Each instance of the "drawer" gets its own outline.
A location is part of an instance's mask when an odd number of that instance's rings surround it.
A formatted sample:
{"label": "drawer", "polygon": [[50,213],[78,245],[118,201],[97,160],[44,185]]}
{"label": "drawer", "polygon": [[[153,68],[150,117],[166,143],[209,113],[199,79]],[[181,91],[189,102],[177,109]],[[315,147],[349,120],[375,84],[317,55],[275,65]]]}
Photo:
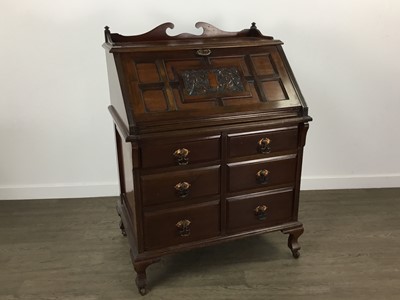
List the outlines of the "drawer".
{"label": "drawer", "polygon": [[218,236],[220,232],[220,208],[219,201],[215,201],[193,206],[171,210],[167,210],[149,213],[144,214],[144,226],[145,246],[146,250],[156,249],[164,247],[186,243]]}
{"label": "drawer", "polygon": [[142,167],[144,168],[177,166],[182,165],[190,165],[203,162],[220,160],[220,136],[211,136],[209,137],[203,137],[178,140],[163,139],[151,140],[145,140],[141,142],[141,147]]}
{"label": "drawer", "polygon": [[150,205],[178,201],[187,201],[195,198],[215,195],[219,194],[220,188],[220,167],[218,166],[209,167],[164,173],[147,175],[141,177],[142,193],[143,201],[144,205]]}
{"label": "drawer", "polygon": [[228,198],[227,205],[228,209],[227,220],[227,229],[230,231],[244,231],[259,228],[274,226],[288,222],[292,220],[293,200],[294,195],[293,190],[275,191],[261,196],[257,196],[248,198],[242,197]]}
{"label": "drawer", "polygon": [[249,133],[240,133],[228,135],[229,145],[229,157],[233,158],[236,157],[247,156],[261,154],[268,155],[266,154],[296,149],[297,147],[297,139],[298,131],[297,127],[293,127],[286,129],[274,129]]}
{"label": "drawer", "polygon": [[296,167],[297,158],[296,155],[289,155],[282,158],[277,158],[261,160],[258,160],[254,162],[243,162],[228,164],[229,177],[228,188],[229,192],[238,192],[243,190],[259,188],[283,184],[295,183]]}

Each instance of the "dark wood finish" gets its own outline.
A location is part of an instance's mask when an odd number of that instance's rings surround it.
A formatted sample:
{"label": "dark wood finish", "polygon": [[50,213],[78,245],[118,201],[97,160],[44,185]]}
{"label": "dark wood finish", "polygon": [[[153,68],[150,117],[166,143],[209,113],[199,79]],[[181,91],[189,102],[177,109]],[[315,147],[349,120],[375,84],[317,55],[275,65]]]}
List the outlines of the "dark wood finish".
{"label": "dark wood finish", "polygon": [[[156,211],[158,212],[145,213],[144,219],[145,233],[145,250],[151,250],[168,246],[187,243],[212,237],[219,235],[220,227],[219,204],[219,200],[211,203],[203,203],[199,205],[191,206],[187,206],[182,208]],[[186,235],[182,235],[178,226],[177,223],[183,220],[188,220],[190,223],[190,233]]]}
{"label": "dark wood finish", "polygon": [[[297,127],[284,128],[280,128],[272,130],[267,130],[255,132],[248,132],[233,134],[229,135],[229,157],[237,157],[255,155],[261,154],[261,157],[280,152],[290,150],[295,150],[297,147],[297,140],[298,128]],[[268,144],[264,141],[267,140]]]}
{"label": "dark wood finish", "polygon": [[303,234],[304,230],[303,227],[298,227],[300,228],[290,229],[286,229],[281,231],[285,234],[289,234],[288,239],[288,246],[289,248],[292,252],[293,257],[297,259],[298,258],[300,257],[300,253],[299,251],[301,248],[298,242],[298,240],[299,236]]}
{"label": "dark wood finish", "polygon": [[[293,188],[277,190],[268,193],[252,195],[243,195],[227,199],[228,209],[227,227],[229,232],[248,231],[257,228],[267,227],[290,222],[292,218],[293,202]],[[258,207],[264,207],[265,207],[264,211],[255,210]]]}
{"label": "dark wood finish", "polygon": [[121,196],[117,208],[122,221],[120,228],[127,237],[131,248],[131,257],[137,276],[136,283],[141,294],[147,293],[146,268],[164,255],[267,232],[278,231],[289,234],[288,245],[294,257],[298,258],[300,247],[297,240],[303,231],[303,225],[298,220],[299,195],[303,149],[309,120],[308,109],[281,47],[282,42],[261,34],[254,24],[248,29],[237,32],[226,32],[200,21],[195,27],[203,28],[203,33],[199,36],[186,33],[175,36],[166,35],[166,29],[173,28],[173,24],[165,23],[142,35],[124,36],[105,30],[105,45],[110,86],[111,104],[109,109],[116,126],[118,162],[121,188]]}
{"label": "dark wood finish", "polygon": [[[291,155],[276,157],[248,162],[248,161],[228,164],[229,181],[228,188],[228,192],[236,192],[260,188],[272,187],[276,185],[294,184],[295,180],[296,162],[296,154],[291,154]],[[261,171],[267,171],[266,176],[259,176],[257,173]]]}
{"label": "dark wood finish", "polygon": [[[141,148],[142,168],[169,167],[183,165],[191,165],[202,162],[215,161],[220,159],[220,146],[219,135],[214,136],[203,136],[199,137],[187,136],[186,139],[182,138],[176,140],[174,139],[163,138],[159,139],[148,139],[140,141]],[[188,150],[187,159],[187,163],[179,163],[179,158],[174,154],[177,150],[181,150],[184,149]]]}
{"label": "dark wood finish", "polygon": [[[200,197],[206,197],[218,195],[220,190],[220,181],[219,183],[220,173],[219,166],[214,166],[203,168],[178,171],[165,173],[165,172],[142,176],[141,178],[143,205],[162,204],[160,203],[181,201],[188,202],[193,199]],[[180,188],[176,185],[180,184]],[[181,183],[186,183],[186,186]]]}

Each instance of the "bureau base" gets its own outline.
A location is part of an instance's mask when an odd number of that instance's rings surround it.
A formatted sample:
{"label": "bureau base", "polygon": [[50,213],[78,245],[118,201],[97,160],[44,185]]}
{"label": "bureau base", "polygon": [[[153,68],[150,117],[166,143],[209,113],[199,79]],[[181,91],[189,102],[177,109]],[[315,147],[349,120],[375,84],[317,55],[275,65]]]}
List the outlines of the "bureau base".
{"label": "bureau base", "polygon": [[298,239],[304,231],[303,224],[299,222],[292,222],[282,225],[254,230],[250,232],[245,232],[217,237],[197,242],[190,243],[168,248],[168,250],[149,251],[142,253],[133,252],[137,249],[132,234],[132,224],[124,202],[126,198],[124,194],[122,194],[117,202],[117,212],[121,219],[120,222],[120,227],[122,235],[127,237],[130,245],[130,255],[133,266],[137,274],[135,281],[137,287],[140,294],[144,295],[148,292],[146,268],[154,263],[159,262],[162,256],[184,251],[196,248],[208,246],[251,236],[270,232],[279,231],[285,234],[288,234],[288,246],[292,253],[292,256],[297,259],[301,256],[299,251],[301,248],[298,242]]}

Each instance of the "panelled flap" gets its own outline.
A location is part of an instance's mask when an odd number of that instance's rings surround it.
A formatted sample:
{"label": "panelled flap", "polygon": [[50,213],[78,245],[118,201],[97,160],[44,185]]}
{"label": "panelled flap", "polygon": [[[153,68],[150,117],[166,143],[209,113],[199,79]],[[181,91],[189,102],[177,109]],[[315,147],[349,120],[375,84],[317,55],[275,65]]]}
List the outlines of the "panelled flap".
{"label": "panelled flap", "polygon": [[220,116],[268,113],[279,110],[297,108],[301,116],[301,94],[297,92],[294,82],[291,77],[290,70],[287,70],[280,46],[266,46],[262,47],[243,47],[224,49],[194,49],[173,51],[120,53],[122,70],[129,97],[130,107],[132,107],[135,123],[139,125],[154,122],[179,123],[187,119],[201,119],[214,118]]}

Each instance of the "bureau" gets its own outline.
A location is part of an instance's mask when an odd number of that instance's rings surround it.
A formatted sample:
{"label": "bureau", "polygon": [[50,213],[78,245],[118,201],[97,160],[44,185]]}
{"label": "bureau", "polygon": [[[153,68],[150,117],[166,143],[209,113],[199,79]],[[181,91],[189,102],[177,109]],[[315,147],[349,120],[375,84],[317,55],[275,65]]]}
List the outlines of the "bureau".
{"label": "bureau", "polygon": [[198,22],[195,27],[204,29],[201,35],[183,33],[172,37],[165,32],[174,25],[165,23],[142,35],[126,36],[111,32],[105,27],[105,44],[111,103],[109,109],[115,125],[121,196],[117,206],[122,233],[128,238],[133,266],[137,274],[136,283],[141,294],[147,293],[146,268],[164,255],[267,232],[280,231],[288,235],[288,246],[295,258],[299,257],[298,237],[303,233],[303,226],[298,219],[299,195],[303,152],[309,120],[308,109],[283,51],[281,41],[262,35],[255,25],[238,32],[226,32],[204,22]]}

